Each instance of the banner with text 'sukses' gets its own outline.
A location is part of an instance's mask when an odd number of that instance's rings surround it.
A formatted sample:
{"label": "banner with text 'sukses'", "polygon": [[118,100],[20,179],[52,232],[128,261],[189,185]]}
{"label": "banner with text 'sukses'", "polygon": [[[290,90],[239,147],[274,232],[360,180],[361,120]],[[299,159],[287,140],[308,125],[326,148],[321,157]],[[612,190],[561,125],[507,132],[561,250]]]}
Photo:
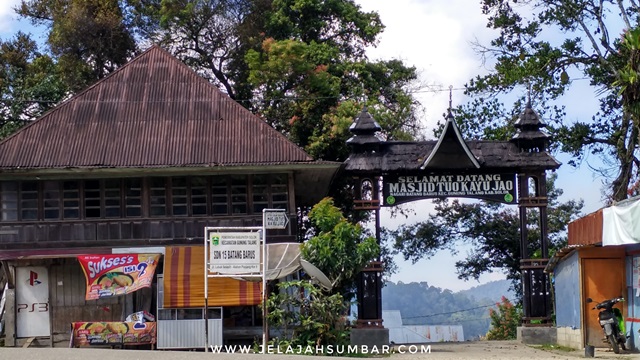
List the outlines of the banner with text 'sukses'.
{"label": "banner with text 'sukses'", "polygon": [[156,267],[160,258],[160,254],[115,254],[113,255],[82,255],[78,257],[87,281],[86,294],[86,300],[92,300],[131,293],[141,288],[151,286]]}

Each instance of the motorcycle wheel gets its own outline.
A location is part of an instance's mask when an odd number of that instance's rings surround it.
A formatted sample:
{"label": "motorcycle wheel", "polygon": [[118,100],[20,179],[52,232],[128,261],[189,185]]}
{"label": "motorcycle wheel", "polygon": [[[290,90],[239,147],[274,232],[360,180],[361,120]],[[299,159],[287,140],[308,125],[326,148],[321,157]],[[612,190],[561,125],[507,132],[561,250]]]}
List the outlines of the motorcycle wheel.
{"label": "motorcycle wheel", "polygon": [[614,353],[617,354],[621,353],[620,352],[619,345],[615,336],[612,334],[607,337],[608,341],[612,348]]}

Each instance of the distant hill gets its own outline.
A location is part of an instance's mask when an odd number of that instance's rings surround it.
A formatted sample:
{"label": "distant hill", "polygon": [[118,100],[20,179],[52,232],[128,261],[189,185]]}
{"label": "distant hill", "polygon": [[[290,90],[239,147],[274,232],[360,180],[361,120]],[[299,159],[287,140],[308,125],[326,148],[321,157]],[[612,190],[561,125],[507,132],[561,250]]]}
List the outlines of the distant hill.
{"label": "distant hill", "polygon": [[399,310],[401,313],[403,325],[463,325],[465,340],[475,339],[486,334],[489,328],[489,308],[499,301],[503,295],[512,300],[514,295],[509,291],[510,282],[506,280],[500,280],[477,286],[467,290],[455,292],[431,286],[424,282],[417,283],[387,282],[382,290],[382,304],[383,310]]}
{"label": "distant hill", "polygon": [[500,301],[503,295],[513,302],[515,295],[510,289],[511,282],[508,280],[497,280],[473,287],[467,290],[458,291],[457,293],[465,295],[468,297],[478,300],[488,300],[492,302],[496,302]]}

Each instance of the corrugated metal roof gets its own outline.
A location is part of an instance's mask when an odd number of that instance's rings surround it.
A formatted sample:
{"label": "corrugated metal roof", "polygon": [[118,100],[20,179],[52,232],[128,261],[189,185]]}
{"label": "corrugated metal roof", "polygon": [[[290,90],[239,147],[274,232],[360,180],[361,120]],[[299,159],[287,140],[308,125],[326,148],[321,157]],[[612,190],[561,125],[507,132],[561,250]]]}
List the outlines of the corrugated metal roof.
{"label": "corrugated metal roof", "polygon": [[107,77],[53,109],[34,122],[0,143],[0,169],[120,168],[226,166],[258,164],[284,164],[314,162],[311,157],[285,137],[158,46],[154,46]]}
{"label": "corrugated metal roof", "polygon": [[602,243],[603,229],[603,209],[600,209],[592,213],[570,222],[568,225],[568,245],[579,245],[598,244]]}

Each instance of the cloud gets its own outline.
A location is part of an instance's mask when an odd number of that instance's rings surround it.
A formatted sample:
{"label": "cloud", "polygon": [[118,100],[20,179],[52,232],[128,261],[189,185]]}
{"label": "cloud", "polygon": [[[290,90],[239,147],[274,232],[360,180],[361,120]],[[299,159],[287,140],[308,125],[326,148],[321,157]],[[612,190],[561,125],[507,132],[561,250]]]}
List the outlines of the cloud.
{"label": "cloud", "polygon": [[11,31],[16,24],[16,20],[18,16],[13,9],[19,4],[20,0],[2,0],[0,3],[0,33],[12,32]]}
{"label": "cloud", "polygon": [[[471,43],[477,40],[486,43],[494,36],[485,26],[486,22],[479,5],[475,3],[470,7],[468,0],[433,0],[429,1],[409,0],[355,0],[364,11],[376,11],[386,28],[379,38],[378,47],[368,49],[367,54],[372,59],[399,59],[409,66],[415,66],[419,72],[421,83],[429,85],[421,92],[415,95],[426,109],[425,118],[425,125],[432,126],[440,119],[448,107],[449,98],[448,86],[459,89],[473,76],[483,71],[478,56],[471,47]],[[461,90],[456,90],[453,94],[453,106],[459,105],[465,100]]]}

